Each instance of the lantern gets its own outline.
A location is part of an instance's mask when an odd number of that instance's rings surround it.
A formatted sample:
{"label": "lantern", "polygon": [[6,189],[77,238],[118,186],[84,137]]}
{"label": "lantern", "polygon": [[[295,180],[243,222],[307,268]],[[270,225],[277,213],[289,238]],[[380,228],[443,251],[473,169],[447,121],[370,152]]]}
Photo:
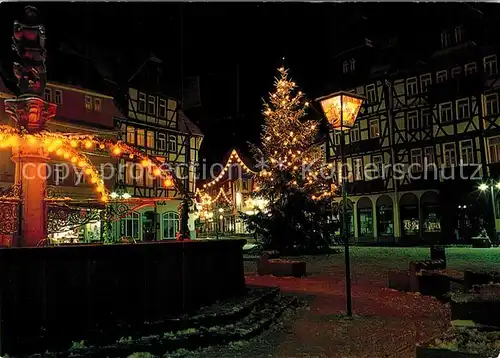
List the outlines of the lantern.
{"label": "lantern", "polygon": [[317,100],[321,105],[327,119],[333,130],[348,130],[352,128],[363,103],[364,98],[356,94],[348,92],[341,91],[330,95],[319,98]]}

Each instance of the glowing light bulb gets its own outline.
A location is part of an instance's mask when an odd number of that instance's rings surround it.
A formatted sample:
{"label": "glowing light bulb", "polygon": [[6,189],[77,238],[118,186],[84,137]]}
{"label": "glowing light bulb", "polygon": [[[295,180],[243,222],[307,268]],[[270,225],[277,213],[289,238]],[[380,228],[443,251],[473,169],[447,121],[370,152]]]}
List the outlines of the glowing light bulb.
{"label": "glowing light bulb", "polygon": [[64,158],[67,159],[70,157],[70,154],[67,152],[64,153]]}
{"label": "glowing light bulb", "polygon": [[97,178],[93,177],[91,179],[91,183],[93,184],[97,183]]}
{"label": "glowing light bulb", "polygon": [[86,141],[85,144],[85,148],[90,149],[92,146],[92,142],[90,141]]}
{"label": "glowing light bulb", "polygon": [[56,152],[57,155],[62,155],[63,153],[62,149],[57,149]]}
{"label": "glowing light bulb", "polygon": [[155,176],[159,176],[161,174],[161,170],[159,168],[155,168],[157,169],[154,169],[153,173]]}
{"label": "glowing light bulb", "polygon": [[133,153],[132,155],[131,153],[129,156],[130,159],[133,159],[134,157]]}
{"label": "glowing light bulb", "polygon": [[89,168],[85,170],[85,174],[90,175],[92,172],[93,171]]}
{"label": "glowing light bulb", "polygon": [[121,149],[118,147],[114,147],[113,152],[113,154],[118,155],[121,153]]}
{"label": "glowing light bulb", "polygon": [[101,149],[105,149],[105,145],[104,144],[100,144],[99,147]]}
{"label": "glowing light bulb", "polygon": [[76,146],[77,148],[78,143],[77,145],[77,141],[73,140],[70,142],[71,147],[75,148]]}
{"label": "glowing light bulb", "polygon": [[72,157],[71,160],[72,163],[76,163],[77,162],[77,158],[76,157]]}
{"label": "glowing light bulb", "polygon": [[82,160],[78,162],[78,166],[81,167],[85,167],[86,166],[86,162]]}

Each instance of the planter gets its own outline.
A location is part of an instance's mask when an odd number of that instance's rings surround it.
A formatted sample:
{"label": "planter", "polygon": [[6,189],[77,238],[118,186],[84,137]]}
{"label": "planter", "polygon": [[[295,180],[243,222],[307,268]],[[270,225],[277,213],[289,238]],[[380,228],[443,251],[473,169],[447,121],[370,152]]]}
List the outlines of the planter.
{"label": "planter", "polygon": [[398,290],[398,291],[409,292],[410,290],[410,272],[408,271],[390,271],[388,274],[388,288]]}
{"label": "planter", "polygon": [[481,237],[473,237],[472,240],[472,247],[475,248],[491,248],[492,244],[490,239],[486,237],[487,238]]}
{"label": "planter", "polygon": [[470,320],[483,325],[496,327],[500,327],[500,297],[498,294],[486,293],[460,293],[452,295],[450,308],[452,320]]}
{"label": "planter", "polygon": [[450,290],[450,281],[449,277],[440,274],[424,272],[418,276],[418,292],[425,296],[442,297],[447,294]]}
{"label": "planter", "polygon": [[485,285],[491,283],[491,282],[496,283],[500,283],[500,274],[497,272],[477,272],[466,270],[464,273],[464,284],[466,289],[470,290],[475,285]]}
{"label": "planter", "polygon": [[302,277],[306,275],[306,262],[302,261],[275,260],[269,260],[268,254],[263,254],[261,258],[258,263],[257,271],[259,275],[289,276],[298,277]]}
{"label": "planter", "polygon": [[486,358],[497,357],[500,352],[500,348],[497,348],[496,342],[500,336],[500,332],[495,332],[481,331],[471,328],[452,328],[447,331],[438,339],[433,340],[422,345],[416,347],[416,358]]}
{"label": "planter", "polygon": [[450,279],[446,276],[435,273],[421,272],[417,273],[410,271],[391,271],[388,276],[388,286],[389,288],[405,292],[417,292],[427,296],[442,297],[450,291]]}

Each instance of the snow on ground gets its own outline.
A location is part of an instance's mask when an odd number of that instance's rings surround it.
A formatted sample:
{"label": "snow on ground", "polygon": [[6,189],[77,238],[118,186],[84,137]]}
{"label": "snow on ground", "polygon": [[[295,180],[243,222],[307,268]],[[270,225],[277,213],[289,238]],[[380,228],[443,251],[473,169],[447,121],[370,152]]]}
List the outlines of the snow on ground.
{"label": "snow on ground", "polygon": [[[393,248],[351,247],[353,309],[355,317],[349,320],[344,316],[345,306],[344,254],[302,257],[307,263],[309,276],[305,278],[279,278],[271,276],[256,276],[256,262],[245,262],[246,279],[248,284],[271,286],[279,286],[284,294],[300,295],[310,302],[310,308],[286,315],[276,326],[249,342],[238,342],[225,346],[208,348],[197,352],[185,353],[182,357],[284,357],[380,358],[386,357],[401,358],[415,358],[415,344],[425,342],[439,335],[450,324],[449,307],[433,298],[386,289],[387,271],[408,269],[409,261],[429,259],[429,248]],[[447,248],[448,268],[453,271],[468,269],[481,270],[500,270],[500,249]]]}

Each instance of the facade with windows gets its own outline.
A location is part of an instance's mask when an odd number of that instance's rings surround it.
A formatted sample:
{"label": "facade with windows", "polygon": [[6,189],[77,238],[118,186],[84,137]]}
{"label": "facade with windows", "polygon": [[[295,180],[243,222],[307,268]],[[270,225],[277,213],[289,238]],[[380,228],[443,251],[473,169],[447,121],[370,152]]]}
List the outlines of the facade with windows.
{"label": "facade with windows", "polygon": [[[198,160],[198,153],[203,139],[203,135],[197,126],[189,120],[181,109],[180,101],[167,96],[159,92],[155,92],[129,87],[124,106],[127,112],[126,118],[117,119],[117,126],[120,130],[120,139],[125,142],[136,147],[149,155],[170,166],[191,196],[194,196],[196,181],[196,164]],[[143,203],[119,223],[119,227],[115,228],[118,235],[139,240],[152,240],[175,239],[176,234],[179,230],[179,207],[182,197],[181,192],[175,187],[165,188],[162,180],[144,171],[135,158],[124,157],[119,160],[119,180],[124,183],[125,189],[135,200]],[[192,214],[188,223],[191,239],[196,237],[195,226],[194,222],[196,217]]]}
{"label": "facade with windows", "polygon": [[[200,212],[199,222],[200,226],[200,230],[204,236],[211,236],[217,232],[224,234],[247,234],[247,228],[240,217],[239,213],[253,214],[256,208],[263,209],[262,202],[251,197],[255,184],[253,179],[256,172],[246,165],[246,160],[242,159],[236,150],[232,150],[227,158],[226,163],[220,173],[215,177],[203,183],[197,190],[197,200]],[[210,199],[210,204],[206,205],[207,199]]]}
{"label": "facade with windows", "polygon": [[[478,178],[498,178],[500,174],[500,110],[499,103],[500,81],[498,63],[500,52],[472,33],[468,35],[466,26],[455,26],[441,33],[441,48],[429,51],[425,58],[414,64],[409,58],[403,63],[390,59],[399,51],[394,45],[381,50],[367,48],[348,53],[348,57],[375,58],[386,63],[362,63],[356,68],[357,74],[345,71],[345,62],[340,62],[344,74],[343,89],[363,95],[366,100],[354,127],[345,136],[345,155],[347,167],[344,172],[348,179],[347,190],[349,194],[348,227],[355,242],[385,242],[414,243],[420,241],[429,242],[454,238],[458,220],[455,214],[459,208],[476,205],[468,194],[477,192]],[[341,133],[332,131],[327,142],[326,154],[328,162],[337,163],[341,175],[339,151]],[[500,228],[497,221],[497,233]]]}

